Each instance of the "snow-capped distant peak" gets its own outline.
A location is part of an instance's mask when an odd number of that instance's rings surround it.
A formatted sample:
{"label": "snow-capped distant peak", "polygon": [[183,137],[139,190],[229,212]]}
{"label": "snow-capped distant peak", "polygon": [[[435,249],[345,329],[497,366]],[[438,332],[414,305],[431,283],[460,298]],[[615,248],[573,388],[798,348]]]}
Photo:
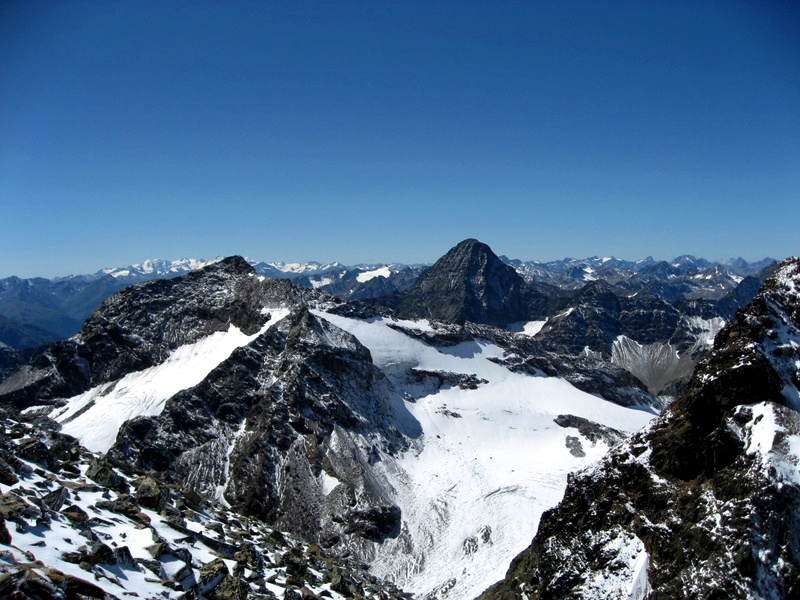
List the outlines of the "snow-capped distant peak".
{"label": "snow-capped distant peak", "polygon": [[105,275],[110,275],[115,278],[119,278],[141,276],[164,276],[177,275],[200,269],[204,267],[219,262],[222,258],[221,256],[209,261],[203,259],[187,258],[183,258],[175,260],[153,259],[147,259],[141,263],[129,265],[125,267],[114,267],[101,269],[100,274]]}
{"label": "snow-capped distant peak", "polygon": [[303,263],[294,262],[288,263],[280,261],[266,263],[270,266],[284,273],[300,274],[324,272],[333,269],[341,268],[343,266],[338,262],[324,264],[314,261]]}

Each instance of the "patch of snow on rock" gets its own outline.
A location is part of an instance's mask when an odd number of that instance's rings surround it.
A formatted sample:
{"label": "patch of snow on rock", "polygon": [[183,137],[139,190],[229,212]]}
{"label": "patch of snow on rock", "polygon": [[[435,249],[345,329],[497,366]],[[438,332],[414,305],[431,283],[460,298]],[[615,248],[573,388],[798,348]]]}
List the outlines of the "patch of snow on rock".
{"label": "patch of snow on rock", "polygon": [[124,422],[135,417],[160,414],[166,401],[175,394],[198,384],[217,366],[231,355],[234,350],[251,342],[261,333],[289,313],[285,308],[272,311],[273,317],[257,334],[247,336],[232,324],[226,332],[216,332],[194,343],[178,347],[162,364],[129,374],[117,381],[102,384],[67,400],[66,404],[54,410],[49,416],[62,424],[62,431],[77,438],[91,451],[106,452],[115,442],[117,433]]}

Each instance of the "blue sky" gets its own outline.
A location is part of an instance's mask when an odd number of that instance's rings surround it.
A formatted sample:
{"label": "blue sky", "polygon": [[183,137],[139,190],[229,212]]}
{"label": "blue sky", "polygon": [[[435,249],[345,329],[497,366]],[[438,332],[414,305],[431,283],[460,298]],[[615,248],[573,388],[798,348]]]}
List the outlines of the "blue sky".
{"label": "blue sky", "polygon": [[432,262],[462,238],[477,237],[508,257],[543,260],[594,255],[669,258],[689,252],[709,259],[783,257],[800,252],[800,9],[796,2],[609,1],[495,2],[398,1],[252,2],[53,2],[5,0],[0,9],[0,275],[48,276],[87,272],[146,259],[243,254],[260,260],[370,262]]}

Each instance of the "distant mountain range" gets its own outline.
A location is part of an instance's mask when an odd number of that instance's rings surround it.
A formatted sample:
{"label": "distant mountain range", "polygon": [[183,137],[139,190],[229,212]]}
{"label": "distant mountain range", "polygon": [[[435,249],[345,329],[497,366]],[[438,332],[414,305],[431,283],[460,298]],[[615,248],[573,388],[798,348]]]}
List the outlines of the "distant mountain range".
{"label": "distant mountain range", "polygon": [[[74,275],[49,279],[8,277],[0,280],[0,342],[15,349],[33,348],[74,335],[83,323],[106,297],[130,285],[152,279],[176,277],[219,261],[184,258],[172,261],[155,259],[123,267],[102,269],[94,274]],[[510,266],[529,284],[548,284],[561,291],[574,291],[593,281],[601,280],[618,289],[638,290],[644,288],[671,301],[696,298],[722,300],[747,276],[756,276],[775,261],[769,258],[751,264],[740,258],[718,264],[690,256],[681,256],[670,262],[656,261],[650,258],[634,262],[613,258],[566,259],[548,262],[512,260],[501,256],[499,260]],[[290,279],[303,286],[323,290],[346,300],[372,300],[408,290],[428,265],[378,264],[343,265],[337,262],[324,264],[316,262],[300,263],[249,261],[258,274],[268,277]]]}

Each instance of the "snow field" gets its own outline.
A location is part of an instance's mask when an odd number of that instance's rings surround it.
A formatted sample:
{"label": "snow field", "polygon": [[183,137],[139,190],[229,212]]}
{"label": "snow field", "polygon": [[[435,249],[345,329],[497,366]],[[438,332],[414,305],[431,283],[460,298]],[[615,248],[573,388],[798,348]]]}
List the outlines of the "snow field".
{"label": "snow field", "polygon": [[[586,457],[573,456],[565,444],[567,435],[581,437],[576,429],[563,429],[552,421],[560,414],[573,414],[620,430],[635,431],[653,418],[648,412],[624,408],[578,390],[564,380],[516,374],[488,359],[503,357],[503,350],[492,343],[477,341],[439,349],[389,327],[390,320],[378,319],[363,321],[318,312],[319,316],[352,333],[370,350],[375,364],[391,377],[402,378],[409,369],[471,374],[488,382],[471,391],[448,386],[407,403],[405,407],[421,425],[423,433],[411,449],[396,460],[380,462],[395,490],[395,500],[402,510],[404,534],[381,544],[372,565],[375,574],[392,580],[406,590],[422,595],[438,589],[445,598],[474,597],[504,575],[510,560],[530,543],[543,512],[561,501],[568,473],[582,468],[603,455],[609,447],[580,438]],[[396,322],[406,328],[431,329],[427,322]]]}

